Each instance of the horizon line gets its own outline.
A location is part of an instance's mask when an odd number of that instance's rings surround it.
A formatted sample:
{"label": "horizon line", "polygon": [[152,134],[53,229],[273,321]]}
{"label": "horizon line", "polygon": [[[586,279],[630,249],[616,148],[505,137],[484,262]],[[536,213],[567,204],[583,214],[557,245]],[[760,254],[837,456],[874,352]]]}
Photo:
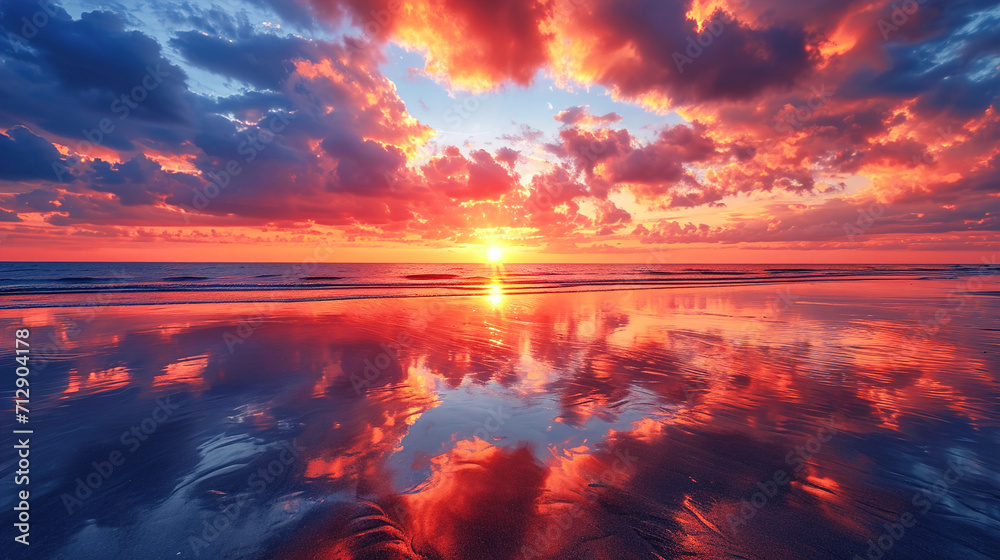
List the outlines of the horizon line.
{"label": "horizon line", "polygon": [[520,265],[584,265],[621,266],[688,265],[772,266],[779,265],[814,266],[846,265],[859,266],[902,266],[927,265],[954,266],[988,264],[981,262],[927,262],[889,263],[859,262],[773,262],[761,263],[739,262],[668,262],[656,263],[634,262],[508,262],[497,264],[486,262],[398,262],[376,261],[319,261],[311,262],[307,260],[277,261],[157,261],[117,260],[95,261],[0,260],[4,264],[23,263],[42,264],[107,264],[114,263],[137,264],[300,264],[304,263],[319,264],[418,265],[481,265],[490,267]]}

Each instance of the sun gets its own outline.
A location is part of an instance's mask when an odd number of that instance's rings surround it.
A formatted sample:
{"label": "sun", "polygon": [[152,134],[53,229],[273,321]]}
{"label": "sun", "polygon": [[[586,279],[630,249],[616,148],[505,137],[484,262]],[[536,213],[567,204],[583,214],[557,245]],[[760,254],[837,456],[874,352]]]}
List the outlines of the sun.
{"label": "sun", "polygon": [[501,263],[503,258],[503,249],[498,246],[489,246],[486,252],[487,260],[492,263],[497,264]]}

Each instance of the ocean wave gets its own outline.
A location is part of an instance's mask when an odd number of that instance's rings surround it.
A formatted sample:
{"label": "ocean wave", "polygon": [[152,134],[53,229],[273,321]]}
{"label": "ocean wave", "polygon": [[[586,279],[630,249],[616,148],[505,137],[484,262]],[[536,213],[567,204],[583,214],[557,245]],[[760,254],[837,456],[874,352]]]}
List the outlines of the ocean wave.
{"label": "ocean wave", "polygon": [[404,276],[407,280],[443,280],[456,279],[461,277],[456,274],[435,274],[412,274]]}
{"label": "ocean wave", "polygon": [[74,305],[94,305],[93,300],[114,304],[137,301],[172,303],[170,294],[206,294],[202,297],[184,295],[184,301],[249,301],[257,297],[247,293],[287,293],[278,297],[298,300],[373,297],[471,295],[501,290],[505,294],[579,290],[597,291],[636,288],[678,288],[698,286],[724,286],[824,281],[843,281],[882,278],[944,279],[996,271],[987,265],[901,265],[853,265],[818,267],[762,265],[691,266],[661,265],[645,268],[634,265],[508,265],[499,271],[480,265],[453,265],[317,264],[317,274],[293,278],[294,265],[274,263],[265,264],[47,263],[37,263],[37,268],[26,267],[23,278],[8,271],[0,288],[0,308]]}

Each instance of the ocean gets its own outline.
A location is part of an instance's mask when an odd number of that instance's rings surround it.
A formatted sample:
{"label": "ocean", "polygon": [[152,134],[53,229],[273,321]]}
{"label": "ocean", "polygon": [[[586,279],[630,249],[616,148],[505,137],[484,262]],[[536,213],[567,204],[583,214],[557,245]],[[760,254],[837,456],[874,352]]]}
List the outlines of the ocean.
{"label": "ocean", "polygon": [[500,287],[505,293],[519,294],[647,288],[667,288],[899,278],[916,280],[957,278],[991,268],[989,264],[955,265],[738,265],[624,264],[515,264],[499,265],[461,264],[225,263],[17,263],[5,263],[0,274],[0,308],[61,307],[95,305],[94,301],[116,305],[272,301],[316,301],[367,298],[432,296],[459,296],[494,292]]}
{"label": "ocean", "polygon": [[880,558],[993,559],[1000,539],[1000,272],[995,266],[605,265],[466,265],[67,263],[4,263],[0,278],[0,362],[4,369],[0,469],[0,508],[12,533],[15,513],[25,519],[32,546],[4,543],[2,558],[99,560],[141,558],[286,560],[376,558],[381,560],[637,558],[828,559]]}

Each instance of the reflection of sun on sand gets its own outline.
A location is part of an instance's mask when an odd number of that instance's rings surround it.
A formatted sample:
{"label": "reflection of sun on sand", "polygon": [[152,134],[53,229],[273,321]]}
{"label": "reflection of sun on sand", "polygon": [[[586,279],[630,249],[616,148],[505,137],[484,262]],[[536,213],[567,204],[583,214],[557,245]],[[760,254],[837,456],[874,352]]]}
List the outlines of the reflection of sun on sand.
{"label": "reflection of sun on sand", "polygon": [[[496,245],[492,245],[486,248],[486,260],[490,263],[492,270],[495,275],[503,276],[503,262],[504,252],[503,247]],[[498,307],[502,302],[504,298],[502,279],[498,277],[493,277],[487,289],[486,298],[494,309]]]}
{"label": "reflection of sun on sand", "polygon": [[487,300],[490,302],[491,306],[495,308],[501,304],[504,297],[502,285],[497,279],[490,284],[488,289]]}

